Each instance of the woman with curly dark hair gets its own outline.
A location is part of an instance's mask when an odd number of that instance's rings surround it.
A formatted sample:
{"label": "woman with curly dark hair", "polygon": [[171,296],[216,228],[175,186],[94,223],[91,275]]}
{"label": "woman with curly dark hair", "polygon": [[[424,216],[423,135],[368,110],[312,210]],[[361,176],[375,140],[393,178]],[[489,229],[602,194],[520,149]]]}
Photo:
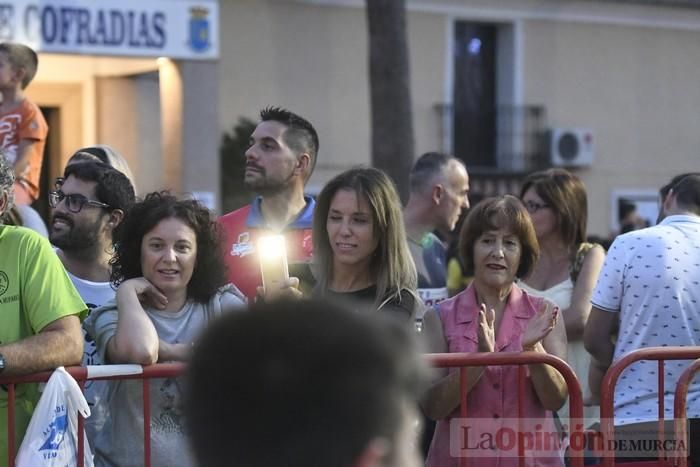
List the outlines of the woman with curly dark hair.
{"label": "woman with curly dark hair", "polygon": [[[144,200],[134,205],[114,232],[115,253],[112,261],[112,284],[117,287],[116,300],[93,311],[85,325],[89,333],[94,336],[98,351],[106,363],[132,363],[144,365],[165,361],[185,361],[189,357],[193,341],[214,317],[244,305],[242,295],[233,285],[227,285],[220,250],[220,236],[216,221],[207,209],[194,200],[181,200],[166,192],[148,194]],[[96,465],[140,465],[143,460],[143,419],[141,383],[136,381],[113,381],[106,396],[110,409],[110,420],[95,440]],[[182,423],[180,382],[175,378],[151,382],[151,441],[153,465],[190,465]]]}

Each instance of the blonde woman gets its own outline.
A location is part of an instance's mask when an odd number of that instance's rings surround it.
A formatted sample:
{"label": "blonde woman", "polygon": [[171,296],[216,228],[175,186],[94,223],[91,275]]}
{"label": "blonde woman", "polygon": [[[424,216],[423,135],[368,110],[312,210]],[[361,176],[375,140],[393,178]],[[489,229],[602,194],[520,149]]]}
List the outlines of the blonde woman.
{"label": "blonde woman", "polygon": [[394,313],[408,320],[413,320],[417,305],[422,307],[416,293],[417,278],[415,266],[408,248],[402,215],[402,206],[394,184],[384,172],[373,168],[355,168],[339,174],[327,184],[318,196],[313,223],[313,238],[314,266],[317,284],[313,294],[342,302],[347,306],[358,311],[378,310]]}

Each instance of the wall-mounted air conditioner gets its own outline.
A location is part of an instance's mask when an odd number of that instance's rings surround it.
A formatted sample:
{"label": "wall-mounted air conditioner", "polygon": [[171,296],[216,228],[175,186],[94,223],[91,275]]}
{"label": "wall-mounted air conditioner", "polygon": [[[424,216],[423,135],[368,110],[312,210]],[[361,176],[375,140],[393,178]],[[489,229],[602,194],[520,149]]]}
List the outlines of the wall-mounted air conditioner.
{"label": "wall-mounted air conditioner", "polygon": [[594,141],[592,130],[583,129],[555,128],[550,131],[550,161],[553,166],[564,167],[586,167],[592,165],[594,156],[594,149],[593,145]]}

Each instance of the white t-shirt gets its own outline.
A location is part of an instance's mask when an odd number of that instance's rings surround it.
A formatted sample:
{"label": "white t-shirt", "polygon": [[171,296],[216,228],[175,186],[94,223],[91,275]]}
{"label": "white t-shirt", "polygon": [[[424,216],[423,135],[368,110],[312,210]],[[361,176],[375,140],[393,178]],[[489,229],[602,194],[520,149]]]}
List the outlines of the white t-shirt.
{"label": "white t-shirt", "polygon": [[[591,300],[593,305],[602,310],[620,314],[620,328],[614,355],[614,362],[635,349],[659,346],[700,346],[700,216],[675,215],[668,217],[657,226],[631,232],[617,237],[610,248]],[[657,362],[641,361],[625,370],[618,381],[615,392],[615,423],[621,425],[658,419],[657,389],[658,385]],[[665,419],[673,418],[673,396],[677,380],[690,361],[667,361],[665,365]],[[697,379],[688,392],[688,416],[694,418],[700,417],[700,383]]]}
{"label": "white t-shirt", "polygon": [[[567,351],[567,363],[571,366],[582,386],[584,397],[587,397],[590,393],[588,382],[588,377],[590,361],[590,356],[584,347],[583,340],[579,338],[574,340],[568,340]],[[565,280],[545,290],[539,290],[529,286],[521,280],[517,282],[518,286],[533,296],[546,298],[556,304],[562,313],[570,307],[574,288],[574,284],[569,276]],[[584,417],[587,423],[599,420],[599,407],[584,407]],[[569,399],[558,412],[561,419],[569,419]]]}
{"label": "white t-shirt", "polygon": [[[117,380],[109,381],[105,399],[111,409],[110,423],[105,424],[102,430],[98,433],[94,448],[96,466],[111,466],[134,467],[143,465],[143,389],[141,381]],[[187,438],[184,430],[183,403],[183,378],[152,379],[150,386],[151,400],[151,438],[152,460],[154,466],[175,466],[184,467],[195,465],[189,451]],[[149,308],[144,310],[153,324],[160,340],[170,343],[192,343],[212,320],[225,313],[243,310],[245,303],[242,294],[231,284],[221,288],[207,303],[188,301],[178,312],[166,312]],[[96,310],[85,322],[85,327],[94,334],[100,356],[106,357],[108,343],[116,333],[118,318],[116,302],[111,302]]]}
{"label": "white t-shirt", "polygon": [[[107,388],[107,381],[96,381],[86,380],[84,393],[91,410],[91,416],[86,420],[85,427],[88,438],[91,444],[107,418],[107,409],[105,405],[100,403],[103,399]],[[93,282],[82,279],[68,272],[69,277],[88,308],[88,313],[114,299],[115,293],[109,282]],[[101,365],[103,362],[97,350],[94,338],[89,335],[83,326],[84,350],[82,366],[93,365]]]}

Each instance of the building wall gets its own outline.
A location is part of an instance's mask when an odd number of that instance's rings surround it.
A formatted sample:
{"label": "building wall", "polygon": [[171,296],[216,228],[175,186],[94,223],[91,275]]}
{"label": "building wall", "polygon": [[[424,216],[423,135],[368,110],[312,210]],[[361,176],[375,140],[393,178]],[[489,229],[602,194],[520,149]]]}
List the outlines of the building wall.
{"label": "building wall", "polygon": [[315,173],[309,185],[320,187],[325,180],[352,161],[357,164],[369,162],[368,97],[364,51],[366,46],[364,12],[358,9],[334,8],[255,0],[220,2],[222,52],[219,70],[219,92],[223,102],[220,108],[221,131],[228,130],[243,116],[257,121],[260,108],[270,105],[284,106],[313,122],[320,136],[320,151]]}
{"label": "building wall", "polygon": [[[155,59],[105,57],[55,54],[41,53],[39,57],[39,65],[37,75],[28,89],[31,98],[34,87],[44,87],[57,84],[68,84],[80,87],[82,96],[81,134],[77,136],[81,146],[94,144],[98,135],[97,104],[98,94],[95,88],[95,82],[97,78],[122,76],[157,70]],[[46,93],[42,93],[38,103],[42,105]]]}
{"label": "building wall", "polygon": [[219,195],[218,124],[218,95],[215,84],[218,78],[218,65],[211,61],[175,61],[164,58],[144,59],[42,54],[40,58],[40,71],[29,90],[29,96],[40,105],[59,108],[61,126],[52,131],[60,132],[61,151],[52,176],[60,174],[66,161],[78,147],[96,144],[109,144],[125,157],[135,176],[137,188],[140,193],[168,189],[178,192],[205,194],[202,198],[216,209]]}
{"label": "building wall", "polygon": [[524,23],[524,97],[527,102],[542,104],[546,107],[550,125],[554,127],[582,127],[593,129],[595,141],[595,162],[591,168],[577,171],[586,183],[589,194],[591,231],[607,235],[610,222],[610,196],[613,189],[643,189],[656,190],[674,174],[697,169],[697,157],[700,144],[700,112],[700,87],[693,84],[700,75],[700,32],[692,31],[595,24],[582,24],[535,20]]}
{"label": "building wall", "polygon": [[[269,1],[220,2],[222,29],[222,53],[219,64],[219,79],[221,131],[229,131],[241,116],[256,120],[260,109],[268,105],[277,105],[289,108],[310,120],[317,129],[320,139],[320,152],[316,168],[309,184],[310,191],[316,191],[330,178],[346,167],[370,162],[369,94],[367,78],[367,29],[364,9]],[[410,14],[408,20],[411,33],[410,42],[414,124],[417,152],[435,149],[440,140],[438,115],[434,105],[444,100],[444,37],[440,32],[445,26],[444,16],[432,14]]]}
{"label": "building wall", "polygon": [[[451,26],[456,19],[491,22],[502,26],[509,44],[500,44],[513,75],[499,78],[500,95],[517,105],[544,105],[550,127],[582,127],[594,130],[596,160],[591,168],[576,170],[588,187],[591,209],[589,232],[607,236],[611,227],[612,191],[628,189],[654,191],[674,174],[693,169],[700,141],[700,88],[695,84],[700,72],[700,10],[578,1],[534,0],[408,0],[407,5],[416,153],[443,148],[442,131],[435,104],[451,101]],[[321,148],[317,171],[310,183],[312,191],[343,168],[369,161],[370,142],[366,23],[363,0],[243,0],[221,3],[222,43],[219,80],[221,131],[230,128],[241,115],[256,119],[259,108],[270,103],[287,107],[309,118],[320,132]]]}
{"label": "building wall", "polygon": [[[178,190],[218,192],[218,147],[222,132],[230,129],[242,116],[256,120],[259,109],[267,105],[278,105],[292,109],[311,120],[318,129],[322,145],[316,171],[309,184],[310,191],[316,191],[331,177],[349,166],[370,163],[370,128],[366,21],[363,0],[221,0],[220,7],[221,56],[218,63],[171,62],[173,81],[168,81],[161,69],[160,83],[151,73],[160,69],[155,59],[131,59],[41,54],[39,72],[28,93],[38,104],[62,108],[61,149],[63,159],[79,146],[100,142],[114,145],[125,154],[135,172],[141,192],[169,186]],[[451,36],[454,20],[488,21],[502,26],[500,70],[513,69],[499,76],[499,104],[544,105],[550,127],[585,127],[594,131],[596,159],[592,167],[576,170],[588,186],[591,210],[590,232],[607,235],[611,225],[613,190],[655,190],[674,174],[695,169],[700,138],[700,88],[695,84],[700,73],[700,9],[666,8],[607,2],[548,0],[408,0],[408,28],[416,155],[429,150],[444,149],[444,134],[436,104],[449,103],[452,95]],[[178,96],[163,91],[178,81]],[[179,108],[182,115],[170,115],[170,108]],[[174,126],[167,124],[172,116],[180,123]]]}

